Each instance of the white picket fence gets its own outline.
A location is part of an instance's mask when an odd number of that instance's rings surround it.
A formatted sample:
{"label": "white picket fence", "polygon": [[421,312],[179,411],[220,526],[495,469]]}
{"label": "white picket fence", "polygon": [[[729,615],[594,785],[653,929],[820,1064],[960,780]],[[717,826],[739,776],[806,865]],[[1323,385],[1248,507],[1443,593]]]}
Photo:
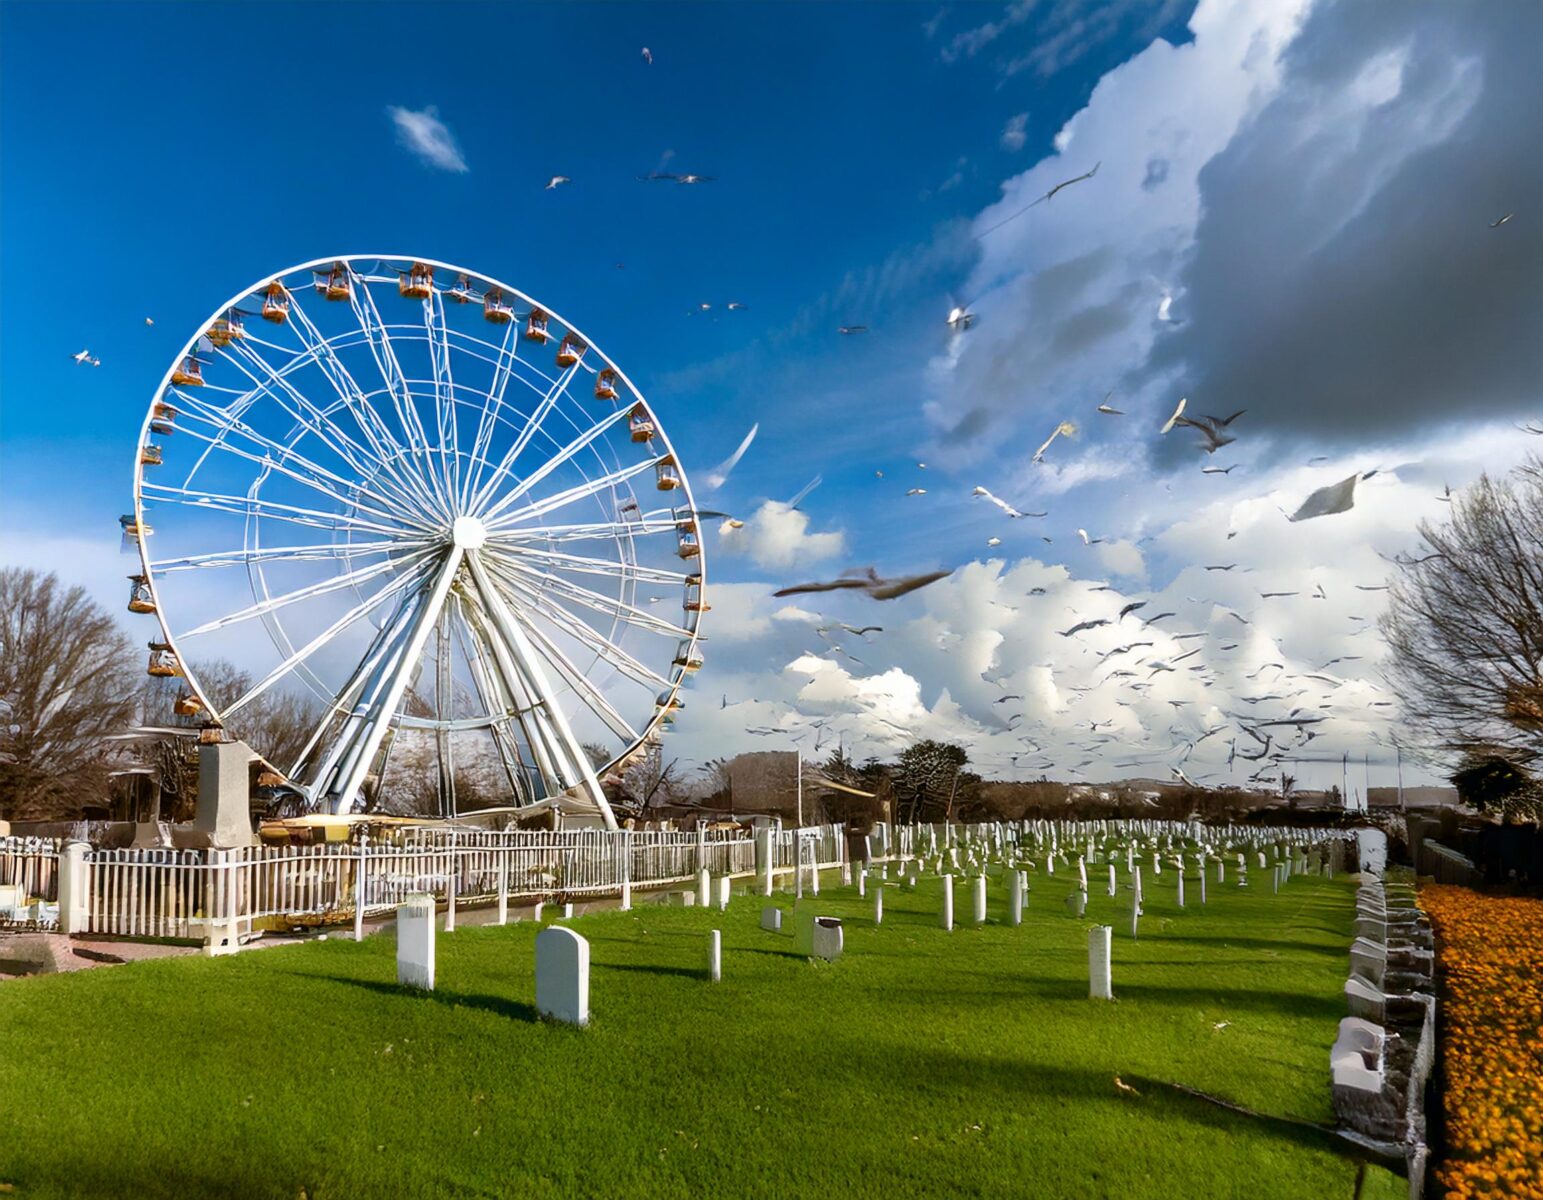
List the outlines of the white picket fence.
{"label": "white picket fence", "polygon": [[57,900],[59,840],[46,838],[7,838],[0,838],[0,930],[46,930],[54,928],[57,922],[53,902]]}
{"label": "white picket fence", "polygon": [[[711,832],[640,831],[486,832],[418,828],[392,833],[386,840],[297,846],[263,846],[225,851],[130,848],[84,848],[80,853],[85,876],[83,932],[145,938],[208,939],[233,927],[243,938],[260,929],[345,923],[394,911],[409,893],[428,892],[441,901],[467,905],[495,902],[501,895],[511,902],[619,895],[625,885],[640,890],[694,882],[701,868],[714,875],[747,876],[756,870],[756,840],[737,831]],[[0,838],[0,884],[15,883],[30,897],[56,900],[62,848],[57,841]],[[843,846],[839,826],[805,832],[807,866],[812,843],[819,866],[839,864]],[[792,868],[795,834],[782,830],[773,840],[774,867]]]}

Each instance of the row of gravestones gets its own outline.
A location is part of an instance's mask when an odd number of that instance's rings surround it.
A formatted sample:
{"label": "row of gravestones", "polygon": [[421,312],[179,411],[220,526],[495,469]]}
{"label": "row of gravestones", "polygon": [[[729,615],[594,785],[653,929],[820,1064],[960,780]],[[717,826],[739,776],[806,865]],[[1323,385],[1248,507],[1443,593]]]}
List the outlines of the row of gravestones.
{"label": "row of gravestones", "polygon": [[1381,877],[1369,877],[1358,889],[1354,940],[1350,950],[1351,972],[1344,989],[1351,1016],[1342,1020],[1331,1053],[1333,1104],[1340,1123],[1354,1134],[1404,1154],[1408,1164],[1412,1195],[1419,1195],[1425,1157],[1425,1092],[1433,1064],[1435,1007],[1433,938],[1429,919],[1417,904],[1413,882],[1390,882]]}

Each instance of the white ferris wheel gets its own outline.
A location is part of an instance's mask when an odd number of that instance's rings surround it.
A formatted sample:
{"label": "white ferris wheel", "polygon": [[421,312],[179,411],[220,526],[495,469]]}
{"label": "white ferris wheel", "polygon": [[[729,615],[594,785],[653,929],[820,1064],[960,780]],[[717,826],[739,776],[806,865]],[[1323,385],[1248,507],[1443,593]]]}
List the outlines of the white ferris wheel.
{"label": "white ferris wheel", "polygon": [[[319,716],[303,747],[279,762],[254,740],[254,749],[319,812],[350,812],[366,794],[389,795],[395,778],[431,772],[445,816],[457,813],[457,786],[522,807],[549,800],[615,826],[598,780],[673,720],[683,679],[699,668],[699,615],[706,610],[701,534],[689,484],[658,417],[624,374],[573,326],[509,285],[437,261],[355,255],[302,264],[234,296],[203,323],[163,377],[142,427],[134,478],[135,509],[121,523],[141,555],[129,608],[157,616],[161,633],[150,645],[149,674],[182,678],[176,712],[241,734],[243,711],[294,696]],[[241,695],[214,695],[199,678],[200,662],[231,661],[245,672]]]}

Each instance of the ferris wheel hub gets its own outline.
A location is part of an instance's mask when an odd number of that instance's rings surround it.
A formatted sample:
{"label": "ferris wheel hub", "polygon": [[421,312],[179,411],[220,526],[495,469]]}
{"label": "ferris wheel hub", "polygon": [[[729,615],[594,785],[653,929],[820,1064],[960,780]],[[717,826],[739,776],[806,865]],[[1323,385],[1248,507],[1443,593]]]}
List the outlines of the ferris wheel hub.
{"label": "ferris wheel hub", "polygon": [[487,538],[487,531],[482,521],[475,516],[460,516],[455,519],[452,528],[452,541],[455,546],[464,549],[477,549],[483,546]]}

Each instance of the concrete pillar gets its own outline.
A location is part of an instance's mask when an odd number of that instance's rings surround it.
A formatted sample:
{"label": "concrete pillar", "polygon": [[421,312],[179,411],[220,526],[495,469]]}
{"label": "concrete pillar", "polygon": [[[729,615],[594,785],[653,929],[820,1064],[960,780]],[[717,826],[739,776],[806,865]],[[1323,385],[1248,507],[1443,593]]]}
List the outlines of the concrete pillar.
{"label": "concrete pillar", "polygon": [[536,1006],[540,1015],[559,1021],[585,1027],[590,1017],[589,1000],[590,948],[586,939],[569,928],[562,926],[549,926],[538,933],[536,939]]}
{"label": "concrete pillar", "polygon": [[222,849],[247,847],[254,844],[250,806],[249,767],[256,756],[249,746],[239,741],[200,744],[198,801],[193,826],[196,831],[206,834],[212,847]]}
{"label": "concrete pillar", "polygon": [[721,931],[714,929],[709,932],[707,951],[707,968],[709,980],[713,982],[721,982]]}
{"label": "concrete pillar", "polygon": [[951,930],[953,926],[953,875],[943,875],[941,882],[941,895],[940,922],[942,929]]}
{"label": "concrete pillar", "polygon": [[1113,1000],[1111,966],[1112,928],[1108,926],[1095,926],[1088,932],[1088,953],[1090,984],[1090,999]]}
{"label": "concrete pillar", "polygon": [[987,913],[987,880],[984,874],[975,876],[973,892],[973,908],[972,917],[974,926],[985,925]]}
{"label": "concrete pillar", "polygon": [[435,981],[435,900],[431,893],[412,893],[397,910],[397,980],[400,985],[433,991]]}
{"label": "concrete pillar", "polygon": [[67,842],[60,857],[57,890],[59,905],[59,931],[68,935],[88,932],[91,900],[88,858],[89,844],[83,841]]}

